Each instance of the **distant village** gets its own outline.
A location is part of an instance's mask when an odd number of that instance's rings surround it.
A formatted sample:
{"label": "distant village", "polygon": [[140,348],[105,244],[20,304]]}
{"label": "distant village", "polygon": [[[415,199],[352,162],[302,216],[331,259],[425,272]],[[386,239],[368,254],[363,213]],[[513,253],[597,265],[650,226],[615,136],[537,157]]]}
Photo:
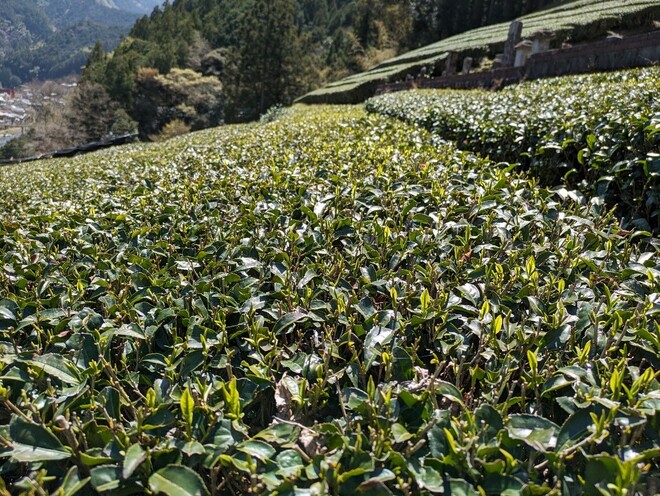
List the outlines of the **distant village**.
{"label": "distant village", "polygon": [[31,96],[25,95],[20,95],[20,92],[11,88],[0,88],[0,147],[21,132],[27,124],[29,112],[31,105]]}
{"label": "distant village", "polygon": [[71,88],[75,87],[76,82],[60,82],[46,81],[48,82],[33,83],[15,88],[0,88],[0,146],[4,146],[7,142],[25,132],[34,122],[35,110],[48,103],[59,105],[64,103],[64,96]]}

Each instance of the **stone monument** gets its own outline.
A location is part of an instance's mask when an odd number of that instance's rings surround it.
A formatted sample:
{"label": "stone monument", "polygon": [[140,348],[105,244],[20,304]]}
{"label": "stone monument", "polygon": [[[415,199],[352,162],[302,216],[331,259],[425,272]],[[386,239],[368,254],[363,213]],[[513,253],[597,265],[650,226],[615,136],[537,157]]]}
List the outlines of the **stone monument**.
{"label": "stone monument", "polygon": [[463,60],[462,73],[463,74],[469,74],[473,66],[473,58],[471,57],[467,57]]}
{"label": "stone monument", "polygon": [[545,29],[536,32],[529,37],[532,42],[532,49],[531,54],[541,53],[549,50],[551,40],[555,38],[555,34],[553,30]]}
{"label": "stone monument", "polygon": [[523,24],[521,21],[513,21],[510,25],[507,41],[506,41],[502,58],[502,67],[509,67],[514,66],[516,45],[520,43],[521,39]]}
{"label": "stone monument", "polygon": [[449,51],[445,63],[445,69],[442,76],[451,76],[456,74],[456,68],[458,57],[458,53],[454,51]]}
{"label": "stone monument", "polygon": [[514,67],[521,67],[525,65],[528,59],[532,52],[533,43],[529,40],[524,40],[516,45],[515,46],[515,56]]}

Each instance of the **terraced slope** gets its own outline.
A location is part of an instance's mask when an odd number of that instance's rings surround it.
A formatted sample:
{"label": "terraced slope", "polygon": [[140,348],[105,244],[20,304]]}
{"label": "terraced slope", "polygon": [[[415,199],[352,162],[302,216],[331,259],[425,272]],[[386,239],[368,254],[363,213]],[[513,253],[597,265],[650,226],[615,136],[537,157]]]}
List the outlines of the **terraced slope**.
{"label": "terraced slope", "polygon": [[[449,51],[482,56],[486,54],[492,55],[501,50],[506,40],[510,23],[507,22],[472,30],[406,53],[382,63],[367,72],[354,75],[329,84],[302,97],[300,101],[304,103],[357,103],[373,95],[378,86],[386,83],[404,79],[408,73],[416,77],[424,66],[428,69],[437,67],[440,72],[444,67],[444,61]],[[608,30],[628,28],[646,24],[650,25],[653,20],[660,21],[660,4],[654,0],[580,0],[534,13],[520,18],[524,25],[523,37],[541,29],[548,28],[556,32],[560,40],[579,41],[605,35]]]}
{"label": "terraced slope", "polygon": [[657,239],[644,232],[627,232],[572,192],[543,189],[521,172],[439,143],[423,128],[354,108],[295,109],[273,124],[213,129],[157,145],[133,145],[69,160],[55,160],[1,169],[0,228],[0,428],[2,481],[13,492],[36,490],[69,494],[298,494],[546,494],[553,490],[571,494],[652,492],[659,470],[660,273]]}

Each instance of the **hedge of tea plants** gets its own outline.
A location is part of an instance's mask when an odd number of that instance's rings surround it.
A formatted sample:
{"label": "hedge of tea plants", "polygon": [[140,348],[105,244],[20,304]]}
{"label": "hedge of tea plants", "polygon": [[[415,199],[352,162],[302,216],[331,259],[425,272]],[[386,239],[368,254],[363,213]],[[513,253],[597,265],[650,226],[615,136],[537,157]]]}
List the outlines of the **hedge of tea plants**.
{"label": "hedge of tea plants", "polygon": [[416,91],[389,94],[371,99],[366,104],[369,111],[397,117],[432,130],[436,135],[457,142],[459,146],[488,156],[495,160],[521,164],[546,185],[564,184],[604,198],[608,205],[616,205],[620,214],[644,229],[658,229],[660,217],[660,72],[656,68],[541,80],[510,87],[498,92],[476,91]]}
{"label": "hedge of tea plants", "polygon": [[4,192],[0,200],[0,492],[4,494],[165,494],[171,496],[217,494],[410,494],[651,494],[659,486],[660,273],[657,238],[644,231],[622,230],[612,215],[572,190],[542,188],[523,172],[440,143],[425,129],[355,108],[292,110],[270,123],[205,131],[156,145],[134,145],[66,160],[52,160],[0,169]]}

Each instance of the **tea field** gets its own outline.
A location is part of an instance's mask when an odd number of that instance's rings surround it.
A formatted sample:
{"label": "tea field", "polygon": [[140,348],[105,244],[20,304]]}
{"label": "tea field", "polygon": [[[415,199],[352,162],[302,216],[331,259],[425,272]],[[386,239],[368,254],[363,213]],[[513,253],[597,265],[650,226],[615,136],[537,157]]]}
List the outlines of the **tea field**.
{"label": "tea field", "polygon": [[563,182],[590,195],[603,197],[610,206],[616,205],[620,215],[626,217],[626,221],[646,230],[658,229],[660,225],[660,96],[660,72],[656,67],[610,73],[583,75],[541,80],[509,87],[499,92],[478,91],[412,91],[375,97],[366,103],[369,111],[403,119],[428,129],[438,136],[456,142],[460,147],[487,155],[494,160],[520,164],[548,186]]}
{"label": "tea field", "polygon": [[420,126],[353,107],[295,107],[273,122],[203,131],[160,144],[128,146],[71,159],[58,159],[0,169],[3,192],[0,202],[0,471],[3,494],[280,494],[632,495],[657,493],[660,455],[660,276],[658,239],[643,229],[622,229],[613,212],[567,188],[544,189],[527,171],[459,149]]}

